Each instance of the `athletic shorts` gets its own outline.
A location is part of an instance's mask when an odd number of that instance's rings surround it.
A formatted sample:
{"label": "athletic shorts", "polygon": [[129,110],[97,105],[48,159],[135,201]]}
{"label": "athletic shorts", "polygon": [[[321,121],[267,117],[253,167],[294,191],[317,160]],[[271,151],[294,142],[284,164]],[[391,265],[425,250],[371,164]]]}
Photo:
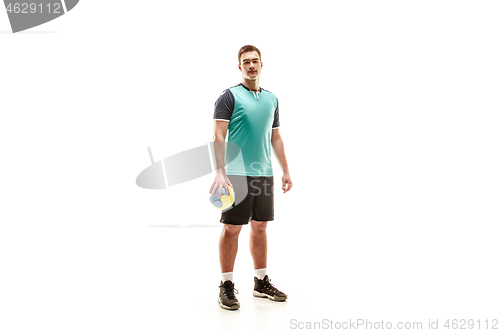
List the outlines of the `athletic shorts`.
{"label": "athletic shorts", "polygon": [[233,187],[235,194],[235,201],[232,206],[222,212],[220,223],[221,222],[225,224],[240,225],[248,224],[250,220],[261,221],[270,221],[274,220],[274,207],[273,184],[273,177],[257,177],[249,176],[227,175]]}

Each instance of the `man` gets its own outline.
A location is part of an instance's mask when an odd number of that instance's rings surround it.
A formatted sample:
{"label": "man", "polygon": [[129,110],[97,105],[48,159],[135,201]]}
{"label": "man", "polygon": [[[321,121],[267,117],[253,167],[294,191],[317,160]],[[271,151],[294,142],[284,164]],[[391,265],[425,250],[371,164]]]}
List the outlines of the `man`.
{"label": "man", "polygon": [[[219,253],[222,278],[219,295],[219,303],[222,308],[232,310],[238,309],[240,305],[235,295],[233,276],[233,269],[238,247],[238,236],[243,225],[250,223],[250,247],[255,271],[253,296],[264,297],[276,301],[284,301],[288,296],[272,285],[267,274],[267,240],[266,229],[268,221],[274,220],[273,177],[271,158],[271,147],[273,148],[283,171],[282,182],[283,193],[289,192],[292,185],[280,130],[278,101],[275,95],[259,86],[259,82],[262,66],[261,53],[255,46],[245,45],[238,51],[238,67],[242,74],[242,83],[225,90],[219,97],[215,104],[214,117],[214,146],[219,142],[219,148],[216,152],[216,161],[218,169],[209,193],[213,196],[218,188],[219,199],[223,188],[229,193],[228,185],[234,188],[236,200],[232,207],[222,212],[220,223],[224,223],[219,242]],[[226,158],[231,161],[225,171],[223,151],[220,147],[220,143],[224,144],[228,130],[229,132],[228,142],[239,146],[242,159]]]}

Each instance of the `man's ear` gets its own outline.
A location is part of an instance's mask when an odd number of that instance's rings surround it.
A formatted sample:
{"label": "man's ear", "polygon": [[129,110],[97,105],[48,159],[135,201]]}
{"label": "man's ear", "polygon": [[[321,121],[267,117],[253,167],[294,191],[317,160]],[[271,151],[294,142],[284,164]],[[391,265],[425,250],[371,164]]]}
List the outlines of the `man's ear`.
{"label": "man's ear", "polygon": [[238,67],[241,72],[242,70],[241,65],[239,63]]}

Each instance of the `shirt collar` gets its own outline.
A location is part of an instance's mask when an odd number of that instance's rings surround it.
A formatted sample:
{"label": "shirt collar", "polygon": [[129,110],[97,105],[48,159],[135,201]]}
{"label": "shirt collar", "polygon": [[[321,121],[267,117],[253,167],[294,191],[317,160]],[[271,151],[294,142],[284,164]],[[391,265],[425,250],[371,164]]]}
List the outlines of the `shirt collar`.
{"label": "shirt collar", "polygon": [[[239,83],[239,86],[242,86],[249,91],[253,91],[251,90],[247,87],[241,83]],[[260,87],[259,86],[259,91],[257,92],[262,92],[262,88]]]}

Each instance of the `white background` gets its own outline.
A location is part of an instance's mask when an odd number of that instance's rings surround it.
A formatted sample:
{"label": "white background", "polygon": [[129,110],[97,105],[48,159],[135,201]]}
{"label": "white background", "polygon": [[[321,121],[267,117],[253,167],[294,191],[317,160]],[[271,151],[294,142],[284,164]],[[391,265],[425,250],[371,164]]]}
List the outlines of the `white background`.
{"label": "white background", "polygon": [[[426,329],[429,320],[472,319],[500,319],[498,252],[500,166],[499,149],[500,5],[495,1],[279,1],[245,2],[98,1],[83,0],[65,16],[27,31],[12,35],[6,12],[0,10],[0,139],[1,145],[0,332],[17,332],[276,332],[295,331],[290,322],[364,320],[375,322],[421,321]],[[151,147],[156,160],[211,141],[213,105],[221,91],[242,81],[236,62],[239,47],[250,43],[260,48],[264,65],[260,85],[279,97],[281,128],[294,186],[290,193],[281,194],[279,165],[275,162],[275,221],[269,223],[268,271],[273,283],[290,296],[285,304],[252,297],[253,269],[248,247],[248,228],[243,228],[234,275],[241,307],[237,312],[221,310],[216,303],[220,274],[218,259],[219,213],[207,201],[213,174],[166,190],[146,190],[135,186],[136,176],[151,163],[146,147]]]}

